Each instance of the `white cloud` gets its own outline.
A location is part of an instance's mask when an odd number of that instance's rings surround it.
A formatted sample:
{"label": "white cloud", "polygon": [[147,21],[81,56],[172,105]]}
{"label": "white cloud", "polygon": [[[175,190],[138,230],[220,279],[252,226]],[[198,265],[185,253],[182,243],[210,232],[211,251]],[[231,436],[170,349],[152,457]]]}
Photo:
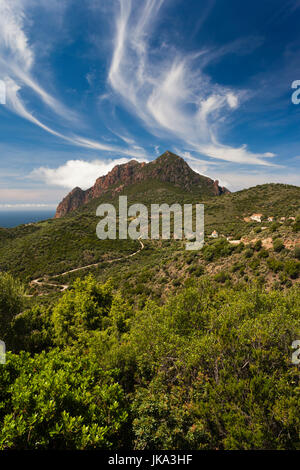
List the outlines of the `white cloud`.
{"label": "white cloud", "polygon": [[24,14],[22,4],[19,0],[0,0],[0,26],[1,48],[2,53],[5,51],[10,62],[17,66],[26,70],[30,70],[34,59],[34,55],[28,44],[28,40],[23,30],[23,26]]}
{"label": "white cloud", "polygon": [[[147,0],[141,4],[133,6],[131,0],[119,0],[120,9],[116,19],[116,27],[112,59],[108,77],[109,84],[131,111],[141,119],[154,134],[169,134],[178,138],[194,151],[212,158],[247,164],[272,165],[264,159],[271,156],[270,152],[264,153],[256,153],[249,151],[246,145],[236,148],[224,145],[217,140],[218,129],[223,123],[228,113],[236,109],[243,94],[212,83],[203,70],[209,59],[209,53],[204,50],[194,54],[184,54],[165,44],[163,48],[149,51],[149,37],[155,34],[155,23],[165,0]],[[232,48],[224,47],[222,53],[232,52]],[[234,46],[238,51],[238,43]]]}
{"label": "white cloud", "polygon": [[235,108],[238,106],[238,97],[232,93],[229,93],[226,95],[227,101],[230,107],[234,109]]}
{"label": "white cloud", "polygon": [[89,139],[75,135],[71,136],[67,136],[51,128],[43,123],[31,113],[28,110],[24,104],[19,94],[21,87],[12,79],[7,76],[4,81],[6,85],[6,99],[7,103],[15,113],[31,122],[41,128],[45,131],[69,143],[77,146],[94,150],[99,150],[114,153],[128,155],[132,157],[141,158],[146,156],[146,152],[143,148],[134,145],[130,148],[123,148],[105,143]]}
{"label": "white cloud", "polygon": [[41,100],[57,114],[69,121],[74,121],[79,119],[73,111],[68,109],[61,103],[43,89],[33,77],[33,70],[35,63],[35,52],[25,32],[26,13],[25,8],[28,4],[35,4],[26,0],[0,0],[0,70],[2,74],[17,82],[20,90],[23,86],[28,87],[38,95]]}
{"label": "white cloud", "polygon": [[[26,7],[31,6],[49,8],[46,1],[28,0],[0,0],[0,72],[6,84],[7,106],[10,110],[39,127],[45,131],[71,144],[81,147],[137,157],[145,156],[145,149],[134,147],[130,148],[130,141],[127,142],[129,148],[125,149],[80,136],[75,134],[71,135],[67,135],[52,128],[45,124],[31,112],[25,104],[21,95],[23,89],[27,87],[34,91],[46,106],[62,118],[62,125],[68,120],[77,125],[81,120],[76,112],[68,108],[40,86],[33,76],[33,71],[35,63],[35,54],[32,46],[25,32],[26,14]],[[51,7],[53,9],[52,14],[55,14],[56,8],[61,8],[61,4],[55,0]]]}
{"label": "white cloud", "polygon": [[77,186],[86,189],[92,186],[95,182],[97,178],[106,174],[111,170],[112,170],[115,165],[127,163],[131,159],[121,158],[121,159],[101,161],[103,160],[94,160],[89,162],[82,160],[68,160],[65,164],[54,169],[42,167],[34,170],[30,176],[36,180],[44,182],[48,185],[64,187],[65,188],[72,189]]}
{"label": "white cloud", "polygon": [[273,157],[276,155],[269,152],[260,154],[250,152],[245,145],[239,148],[235,148],[228,146],[223,145],[216,142],[211,143],[213,144],[205,145],[201,145],[201,151],[206,155],[213,158],[223,160],[230,162],[239,163],[250,164],[258,164],[266,166],[276,166],[263,159]]}
{"label": "white cloud", "polygon": [[133,146],[127,149],[93,140],[77,136],[69,137],[64,136],[60,134],[60,137],[78,146],[84,147],[89,149],[96,150],[107,151],[113,153],[127,155],[131,157],[138,158],[142,158],[146,157],[146,151],[141,147],[133,145]]}

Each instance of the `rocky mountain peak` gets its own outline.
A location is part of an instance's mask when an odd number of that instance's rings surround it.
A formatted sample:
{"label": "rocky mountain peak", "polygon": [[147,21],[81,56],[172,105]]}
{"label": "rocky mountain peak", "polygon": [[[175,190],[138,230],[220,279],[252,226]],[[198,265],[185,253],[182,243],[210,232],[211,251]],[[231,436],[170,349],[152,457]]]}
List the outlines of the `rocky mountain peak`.
{"label": "rocky mountain peak", "polygon": [[203,176],[192,170],[184,159],[168,150],[155,160],[148,163],[132,160],[127,163],[117,165],[107,174],[98,178],[93,186],[85,191],[77,187],[72,190],[63,200],[58,206],[55,217],[59,218],[87,203],[92,199],[97,198],[110,191],[112,195],[133,184],[148,180],[157,180],[163,183],[170,183],[181,187],[189,192],[195,190],[209,196],[218,196],[229,191],[225,188],[221,188],[217,182],[207,177]]}

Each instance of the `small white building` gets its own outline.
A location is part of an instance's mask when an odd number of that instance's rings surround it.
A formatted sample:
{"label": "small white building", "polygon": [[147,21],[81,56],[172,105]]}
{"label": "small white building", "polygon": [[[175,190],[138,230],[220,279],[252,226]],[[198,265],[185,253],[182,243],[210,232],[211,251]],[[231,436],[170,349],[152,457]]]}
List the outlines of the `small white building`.
{"label": "small white building", "polygon": [[264,214],[257,214],[255,213],[251,215],[250,218],[251,220],[261,223],[261,219],[263,215]]}
{"label": "small white building", "polygon": [[269,221],[267,222],[273,222],[274,220],[274,216],[269,216],[267,220]]}

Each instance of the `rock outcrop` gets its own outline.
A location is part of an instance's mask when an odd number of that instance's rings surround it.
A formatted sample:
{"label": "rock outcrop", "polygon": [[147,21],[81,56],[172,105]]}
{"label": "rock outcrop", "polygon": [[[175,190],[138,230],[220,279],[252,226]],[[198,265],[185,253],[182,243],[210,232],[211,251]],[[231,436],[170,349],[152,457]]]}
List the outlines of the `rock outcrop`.
{"label": "rock outcrop", "polygon": [[59,204],[56,211],[55,218],[60,218],[77,209],[91,200],[97,198],[110,191],[113,195],[124,190],[122,189],[133,184],[147,180],[157,180],[163,182],[170,183],[181,187],[190,192],[195,189],[207,196],[217,196],[230,192],[225,188],[219,186],[219,182],[199,174],[191,169],[184,159],[168,151],[150,163],[140,163],[134,160],[122,165],[116,165],[107,175],[99,177],[93,186],[85,191],[77,187],[72,190]]}

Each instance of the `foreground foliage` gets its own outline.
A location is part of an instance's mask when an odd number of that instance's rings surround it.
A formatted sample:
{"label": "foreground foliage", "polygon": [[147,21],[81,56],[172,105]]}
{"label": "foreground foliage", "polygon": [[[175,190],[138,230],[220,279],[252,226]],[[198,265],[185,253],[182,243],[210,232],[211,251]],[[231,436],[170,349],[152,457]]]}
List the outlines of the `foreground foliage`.
{"label": "foreground foliage", "polygon": [[[0,367],[0,449],[79,449],[102,448],[169,449],[300,449],[299,368],[291,363],[291,343],[300,336],[300,296],[296,286],[288,290],[266,292],[257,286],[216,287],[207,279],[192,282],[162,306],[151,300],[140,311],[135,311],[118,293],[114,293],[111,283],[100,286],[92,276],[75,282],[73,288],[61,297],[54,306],[35,307],[20,314],[10,322],[8,338],[14,352],[8,353],[6,365]],[[19,290],[11,290],[12,306],[19,298]],[[6,282],[10,285],[12,278],[6,278]]]}
{"label": "foreground foliage", "polygon": [[122,389],[113,379],[110,373],[105,372],[91,361],[89,357],[79,357],[74,351],[70,354],[55,349],[48,353],[42,353],[31,358],[28,353],[23,353],[18,356],[9,354],[7,364],[4,371],[1,375],[1,385],[2,393],[0,443],[1,448],[34,449],[44,448],[51,449],[70,449],[109,448],[113,445],[120,445],[122,441],[122,427],[127,418],[126,405]]}

